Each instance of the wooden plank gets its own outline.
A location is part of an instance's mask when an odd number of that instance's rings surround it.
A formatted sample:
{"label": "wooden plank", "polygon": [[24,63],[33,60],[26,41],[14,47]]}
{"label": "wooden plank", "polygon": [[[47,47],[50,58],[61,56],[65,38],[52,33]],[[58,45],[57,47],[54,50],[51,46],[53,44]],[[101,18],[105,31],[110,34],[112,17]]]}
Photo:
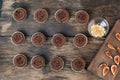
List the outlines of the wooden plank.
{"label": "wooden plank", "polygon": [[[104,0],[99,3],[88,5],[86,4],[89,3],[93,3],[93,1],[74,1],[72,0],[68,2],[69,1],[59,0],[58,1],[52,0],[47,1],[43,0],[32,0],[28,1],[24,0],[4,0],[3,3],[2,9],[2,13],[1,16],[6,19],[5,20],[0,22],[1,29],[0,31],[0,35],[5,36],[10,36],[14,31],[18,30],[22,30],[26,32],[28,34],[26,35],[31,35],[35,32],[37,31],[41,31],[45,33],[46,35],[51,36],[56,33],[60,32],[68,36],[73,36],[78,33],[84,33],[88,35],[89,37],[89,34],[87,32],[87,24],[85,24],[81,25],[81,24],[76,22],[75,19],[74,14],[75,16],[75,12],[81,9],[83,9],[87,10],[90,16],[90,20],[91,19],[95,17],[104,17],[109,21],[110,25],[110,27],[114,24],[115,20],[120,17],[120,8],[119,4],[114,4],[120,2],[113,1],[113,5],[105,5],[108,3],[104,3]],[[28,9],[29,13],[28,18],[24,21],[19,23],[15,22],[12,18],[12,13],[15,8],[20,6],[24,6]],[[36,23],[33,19],[34,10],[39,8],[46,8],[48,11],[50,15],[48,21],[44,24],[40,24]],[[55,20],[54,15],[55,11],[60,8],[67,8],[71,15],[71,17],[68,23],[60,24]],[[10,4],[6,6],[7,3],[9,3]],[[84,5],[81,4],[83,3]],[[100,5],[102,6],[97,6]],[[55,8],[53,7],[56,6]]]}
{"label": "wooden plank", "polygon": [[[89,36],[87,29],[87,24],[81,24],[76,22],[74,16],[76,11],[80,10],[81,9],[85,9],[89,14],[91,19],[95,17],[104,17],[109,21],[110,27],[111,28],[117,18],[118,19],[120,16],[120,7],[119,5],[120,1],[112,0],[109,1],[105,0],[98,1],[92,0],[3,0],[2,9],[0,10],[2,13],[1,12],[0,23],[0,61],[0,78],[3,80],[81,80],[79,79],[86,80],[102,80],[88,71],[84,71],[79,73],[72,72],[70,68],[70,63],[74,58],[78,56],[82,56],[85,60],[87,63],[86,68],[87,68],[91,61],[94,56],[95,56],[101,45],[104,41],[104,39],[94,39],[90,37],[89,38],[89,42],[87,46],[85,48],[79,49],[73,46],[72,41],[73,36],[78,33],[83,33]],[[13,66],[12,62],[13,56],[22,52],[26,53],[29,58],[29,62],[33,55],[38,54],[45,56],[49,64],[49,59],[54,56],[57,55],[61,55],[66,59],[66,63],[65,67],[62,71],[58,72],[53,72],[50,70],[48,65],[47,64],[43,70],[38,70],[32,69],[30,65],[23,69],[19,69]],[[19,23],[15,22],[12,18],[12,13],[15,8],[20,7],[18,6],[23,6],[27,8],[29,12],[29,14],[28,18],[24,21]],[[44,24],[40,24],[36,23],[33,19],[34,10],[40,8],[46,8],[50,15],[48,21]],[[38,31],[40,31],[44,33],[48,38],[47,42],[44,46],[40,47],[35,47],[31,44],[30,39],[31,35]],[[56,33],[61,33],[65,35],[68,39],[68,41],[65,46],[61,47],[63,48],[58,49],[52,46],[50,42],[51,36]],[[60,8],[66,8],[70,13],[71,17],[68,23],[61,24],[55,21],[54,15],[55,11]],[[27,37],[27,41],[23,44],[19,46],[15,46],[11,43],[10,38],[11,34],[17,30],[19,30],[23,32]]]}
{"label": "wooden plank", "polygon": [[[0,50],[0,61],[1,67],[0,65],[1,70],[0,71],[0,75],[1,79],[6,80],[19,80],[23,79],[30,80],[28,79],[37,80],[57,80],[77,80],[81,79],[88,80],[102,80],[96,76],[85,70],[82,71],[77,73],[72,71],[70,66],[70,62],[75,58],[79,56],[83,57],[87,63],[86,68],[90,62],[95,55],[96,52],[96,50],[97,52],[101,45],[102,42],[103,44],[104,39],[101,39],[99,42],[97,39],[89,38],[89,42],[87,46],[84,48],[79,49],[73,46],[72,41],[73,38],[67,37],[68,42],[62,47],[58,49],[51,45],[51,41],[50,43],[51,38],[48,38],[46,44],[44,46],[40,47],[36,47],[31,44],[30,37],[27,37],[27,39],[25,43],[17,46],[13,45],[10,40],[10,37],[0,37],[0,45],[1,43]],[[46,58],[47,62],[47,65],[41,70],[36,70],[32,68],[31,67],[29,63],[28,66],[22,69],[19,69],[14,66],[13,67],[12,60],[14,55],[18,54],[20,53],[25,53],[28,57],[30,63],[30,61],[31,57],[37,54],[42,55]],[[51,57],[52,57],[57,55],[62,55],[65,60],[65,66],[63,70],[59,72],[54,72],[51,70],[50,69],[48,64]]]}
{"label": "wooden plank", "polygon": [[[103,76],[102,73],[101,69],[98,68],[99,65],[104,62],[110,67],[115,64],[114,60],[110,59],[109,57],[105,55],[105,51],[108,50],[110,50],[110,53],[111,51],[113,56],[118,55],[120,54],[116,51],[111,50],[106,46],[109,44],[111,44],[116,48],[120,46],[120,42],[116,39],[115,34],[120,32],[119,28],[120,28],[119,24],[120,26],[120,20],[118,20],[114,26],[112,30],[106,39],[104,43],[100,49],[96,56],[92,61],[88,68],[88,70],[89,70],[95,74],[96,74],[101,77],[105,80],[115,80],[115,75],[114,77],[110,71],[108,74],[109,75]],[[120,65],[119,67],[118,65],[118,73],[119,71]]]}

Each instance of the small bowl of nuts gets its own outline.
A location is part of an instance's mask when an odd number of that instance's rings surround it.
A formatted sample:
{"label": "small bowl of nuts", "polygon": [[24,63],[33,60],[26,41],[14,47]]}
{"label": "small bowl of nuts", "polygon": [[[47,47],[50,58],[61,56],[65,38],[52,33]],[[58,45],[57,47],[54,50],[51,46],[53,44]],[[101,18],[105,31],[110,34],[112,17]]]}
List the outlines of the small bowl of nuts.
{"label": "small bowl of nuts", "polygon": [[109,24],[107,20],[103,18],[99,17],[93,19],[89,22],[88,27],[88,31],[90,35],[96,38],[101,38],[107,35],[107,34],[109,30]]}

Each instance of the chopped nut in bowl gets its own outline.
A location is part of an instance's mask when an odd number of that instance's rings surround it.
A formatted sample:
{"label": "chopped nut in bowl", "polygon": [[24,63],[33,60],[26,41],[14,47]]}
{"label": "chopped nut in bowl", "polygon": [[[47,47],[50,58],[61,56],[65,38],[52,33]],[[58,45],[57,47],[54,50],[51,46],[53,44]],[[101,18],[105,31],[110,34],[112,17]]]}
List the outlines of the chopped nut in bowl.
{"label": "chopped nut in bowl", "polygon": [[99,17],[93,19],[89,22],[88,27],[88,31],[90,35],[96,38],[101,38],[105,36],[106,36],[107,32],[108,34],[109,28],[109,24],[106,19]]}

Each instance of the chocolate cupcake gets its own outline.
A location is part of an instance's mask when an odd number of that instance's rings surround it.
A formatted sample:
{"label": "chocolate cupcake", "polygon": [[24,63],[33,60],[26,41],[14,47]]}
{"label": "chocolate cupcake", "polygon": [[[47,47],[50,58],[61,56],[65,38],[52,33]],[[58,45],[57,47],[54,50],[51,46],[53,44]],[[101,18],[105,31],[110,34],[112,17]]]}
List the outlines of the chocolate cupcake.
{"label": "chocolate cupcake", "polygon": [[52,44],[57,47],[62,47],[66,42],[66,37],[65,39],[64,35],[60,34],[57,34],[53,35],[53,36],[51,40]]}
{"label": "chocolate cupcake", "polygon": [[77,47],[79,48],[84,47],[87,45],[88,41],[87,37],[83,34],[77,34],[73,39],[73,44]]}
{"label": "chocolate cupcake", "polygon": [[27,65],[27,57],[26,56],[22,54],[17,54],[19,55],[14,56],[13,60],[13,64],[18,67],[23,67]]}
{"label": "chocolate cupcake", "polygon": [[44,67],[45,65],[45,60],[42,56],[36,55],[37,56],[33,56],[32,60],[31,58],[31,63],[32,67],[36,69],[40,69]]}
{"label": "chocolate cupcake", "polygon": [[15,21],[19,21],[18,22],[23,20],[26,19],[27,15],[27,11],[23,8],[16,8],[13,13],[13,18]]}
{"label": "chocolate cupcake", "polygon": [[33,34],[31,38],[32,44],[36,46],[42,45],[46,42],[46,38],[43,33],[37,32]]}
{"label": "chocolate cupcake", "polygon": [[55,71],[59,71],[59,70],[63,69],[64,65],[64,61],[61,57],[57,56],[57,57],[52,58],[50,62],[50,68]]}
{"label": "chocolate cupcake", "polygon": [[25,37],[23,33],[19,31],[17,31],[13,33],[11,37],[11,40],[13,44],[20,44],[24,42],[25,41]]}
{"label": "chocolate cupcake", "polygon": [[77,22],[82,23],[87,23],[89,20],[89,15],[86,11],[82,10],[81,10],[77,12],[76,13],[75,18]]}
{"label": "chocolate cupcake", "polygon": [[72,70],[78,72],[76,71],[80,71],[84,69],[85,67],[85,62],[81,57],[77,57],[79,58],[74,59],[71,64],[71,66]]}
{"label": "chocolate cupcake", "polygon": [[56,20],[61,23],[65,23],[66,22],[70,19],[69,12],[67,10],[63,9],[60,9],[56,11],[55,16]]}
{"label": "chocolate cupcake", "polygon": [[47,21],[48,17],[48,12],[44,9],[37,9],[34,13],[34,20],[39,23],[43,23]]}

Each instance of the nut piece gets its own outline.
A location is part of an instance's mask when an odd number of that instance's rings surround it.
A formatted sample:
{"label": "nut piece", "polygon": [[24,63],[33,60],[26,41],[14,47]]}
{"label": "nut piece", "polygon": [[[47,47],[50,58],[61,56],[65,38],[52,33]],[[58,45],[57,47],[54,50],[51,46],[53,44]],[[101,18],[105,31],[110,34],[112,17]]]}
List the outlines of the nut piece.
{"label": "nut piece", "polygon": [[25,41],[25,37],[23,33],[19,31],[17,31],[13,33],[11,37],[11,40],[13,44],[20,44],[24,42]]}
{"label": "nut piece", "polygon": [[85,62],[81,57],[77,57],[79,58],[74,59],[71,64],[71,66],[72,70],[76,72],[76,71],[80,71],[85,68]]}
{"label": "nut piece", "polygon": [[14,10],[13,15],[14,20],[19,22],[20,21],[24,20],[27,16],[27,11],[23,8],[18,8]]}
{"label": "nut piece", "polygon": [[109,70],[110,70],[108,66],[107,66],[103,68],[103,76],[106,76],[108,74]]}
{"label": "nut piece", "polygon": [[38,56],[33,56],[32,61],[31,59],[31,64],[33,68],[38,69],[40,69],[45,66],[45,60],[42,56],[36,55]]}
{"label": "nut piece", "polygon": [[98,24],[93,24],[90,29],[91,29],[91,34],[92,36],[97,38],[97,37],[101,38],[101,37],[105,36],[106,32],[105,28]]}
{"label": "nut piece", "polygon": [[112,54],[108,49],[106,52],[105,50],[105,54],[110,58],[113,59]]}
{"label": "nut piece", "polygon": [[34,20],[39,23],[43,23],[47,21],[48,17],[48,12],[44,9],[37,9],[34,14]]}
{"label": "nut piece", "polygon": [[115,47],[111,44],[106,45],[109,47],[107,48],[109,48],[116,51]]}
{"label": "nut piece", "polygon": [[120,56],[118,55],[117,54],[114,58],[114,62],[118,65],[120,64]]}
{"label": "nut piece", "polygon": [[79,48],[84,47],[87,45],[88,41],[88,39],[86,35],[82,34],[78,34],[74,36],[76,37],[73,38],[73,44],[77,47]]}
{"label": "nut piece", "polygon": [[116,65],[112,65],[111,67],[111,71],[114,76],[116,75],[117,71],[117,66]]}
{"label": "nut piece", "polygon": [[56,20],[61,23],[64,23],[68,21],[70,17],[69,16],[69,12],[67,10],[63,9],[60,9],[56,11],[55,16]]}
{"label": "nut piece", "polygon": [[116,33],[115,37],[120,41],[120,33]]}
{"label": "nut piece", "polygon": [[103,68],[102,69],[108,65],[105,63],[101,63],[99,66],[99,68]]}
{"label": "nut piece", "polygon": [[61,57],[57,56],[57,57],[52,58],[50,62],[50,68],[55,71],[59,71],[59,70],[63,69],[64,65],[64,61]]}
{"label": "nut piece", "polygon": [[81,10],[77,12],[75,16],[77,22],[81,23],[85,23],[88,22],[89,18],[89,14],[85,11],[83,10]]}
{"label": "nut piece", "polygon": [[18,67],[22,67],[26,66],[27,62],[27,57],[26,56],[22,54],[17,54],[19,55],[14,56],[13,60],[13,64]]}
{"label": "nut piece", "polygon": [[46,38],[43,33],[37,32],[33,34],[31,38],[31,41],[33,45],[37,46],[42,45],[46,42]]}
{"label": "nut piece", "polygon": [[120,54],[120,47],[117,47],[117,50]]}
{"label": "nut piece", "polygon": [[60,34],[57,34],[53,35],[53,36],[51,40],[52,44],[57,47],[62,47],[66,42],[66,37],[65,39],[64,35]]}

